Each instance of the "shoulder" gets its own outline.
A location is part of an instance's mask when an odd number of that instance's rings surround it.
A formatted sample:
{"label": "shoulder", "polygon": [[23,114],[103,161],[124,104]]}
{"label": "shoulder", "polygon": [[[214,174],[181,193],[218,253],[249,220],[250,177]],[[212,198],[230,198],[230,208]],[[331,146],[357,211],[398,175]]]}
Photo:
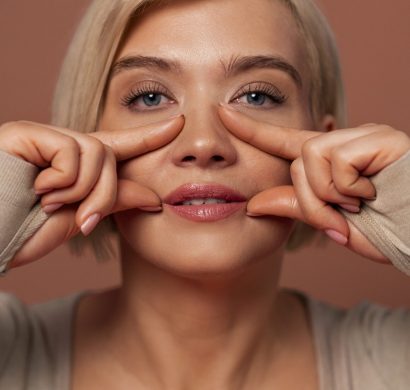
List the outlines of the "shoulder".
{"label": "shoulder", "polygon": [[28,305],[12,294],[0,292],[0,373],[0,388],[23,389],[26,381],[41,386],[37,388],[52,388],[61,377],[65,378],[70,356],[71,322],[74,305],[82,293],[73,294],[66,297],[54,299],[44,303],[33,305]]}
{"label": "shoulder", "polygon": [[2,351],[0,358],[4,358],[4,352],[7,351],[12,350],[16,341],[22,342],[27,334],[27,328],[30,321],[30,315],[25,304],[12,294],[6,293],[0,293],[0,351]]}
{"label": "shoulder", "polygon": [[312,311],[312,319],[315,329],[315,337],[319,352],[323,359],[328,359],[330,365],[329,369],[336,376],[343,376],[358,386],[351,387],[355,389],[361,386],[368,386],[365,388],[383,389],[387,388],[404,389],[405,384],[410,385],[410,308],[390,308],[373,302],[363,301],[351,308],[344,309],[310,298],[310,303]]}

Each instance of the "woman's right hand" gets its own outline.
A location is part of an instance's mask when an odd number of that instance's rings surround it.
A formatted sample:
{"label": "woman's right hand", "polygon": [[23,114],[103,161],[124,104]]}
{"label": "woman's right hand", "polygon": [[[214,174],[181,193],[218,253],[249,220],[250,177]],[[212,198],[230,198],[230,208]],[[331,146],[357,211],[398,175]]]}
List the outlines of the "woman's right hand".
{"label": "woman's right hand", "polygon": [[80,232],[87,236],[103,218],[110,214],[123,210],[137,208],[147,211],[160,211],[162,202],[154,192],[130,180],[117,180],[116,165],[118,161],[130,159],[159,148],[171,142],[181,131],[184,121],[183,117],[179,116],[157,123],[136,128],[88,133],[82,133],[66,129],[26,121],[10,122],[0,126],[0,150],[22,159],[42,169],[34,183],[34,189],[37,194],[42,195],[41,204],[45,212],[52,214],[44,224],[23,246],[11,261],[10,269],[34,261],[44,256],[54,249]]}

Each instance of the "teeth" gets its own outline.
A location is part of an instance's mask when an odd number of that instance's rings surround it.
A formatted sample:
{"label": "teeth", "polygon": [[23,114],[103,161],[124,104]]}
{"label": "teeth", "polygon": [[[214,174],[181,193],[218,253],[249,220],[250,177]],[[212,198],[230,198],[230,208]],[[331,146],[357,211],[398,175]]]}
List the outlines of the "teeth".
{"label": "teeth", "polygon": [[194,205],[213,204],[217,204],[226,203],[228,202],[222,199],[211,198],[207,198],[205,199],[190,199],[192,200],[182,202],[182,205]]}

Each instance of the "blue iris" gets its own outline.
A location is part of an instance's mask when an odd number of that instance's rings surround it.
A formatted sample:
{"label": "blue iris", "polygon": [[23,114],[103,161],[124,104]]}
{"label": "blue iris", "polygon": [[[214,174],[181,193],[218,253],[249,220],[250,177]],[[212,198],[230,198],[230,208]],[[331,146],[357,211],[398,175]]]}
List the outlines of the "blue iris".
{"label": "blue iris", "polygon": [[159,105],[161,102],[162,95],[161,94],[157,94],[151,93],[152,94],[147,94],[143,95],[143,101],[145,105],[150,107]]}
{"label": "blue iris", "polygon": [[262,105],[265,103],[266,99],[266,95],[261,93],[254,92],[252,93],[248,93],[247,96],[247,102],[252,105]]}

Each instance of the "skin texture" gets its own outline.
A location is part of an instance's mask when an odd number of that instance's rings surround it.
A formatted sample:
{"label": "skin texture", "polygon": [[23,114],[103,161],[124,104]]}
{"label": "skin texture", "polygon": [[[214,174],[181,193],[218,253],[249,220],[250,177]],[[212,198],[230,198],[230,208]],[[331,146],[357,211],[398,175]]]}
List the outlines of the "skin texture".
{"label": "skin texture", "polygon": [[[410,149],[410,139],[403,133],[385,126],[373,125],[323,134],[334,127],[333,118],[326,115],[320,123],[312,123],[308,98],[309,75],[306,68],[304,45],[289,11],[278,3],[268,0],[205,0],[200,1],[177,1],[149,11],[136,22],[120,50],[117,60],[132,55],[155,56],[180,62],[180,68],[168,70],[146,67],[119,72],[110,80],[106,102],[97,134],[85,135],[45,125],[21,122],[3,125],[0,134],[0,148],[46,169],[36,180],[35,189],[43,193],[42,205],[59,208],[33,238],[29,240],[13,261],[14,267],[34,261],[83,229],[87,235],[96,223],[95,218],[87,223],[89,217],[113,214],[121,235],[123,282],[121,288],[87,296],[79,304],[74,326],[72,389],[130,388],[141,389],[318,389],[314,346],[308,315],[301,301],[289,291],[278,290],[283,248],[296,219],[304,221],[321,230],[331,229],[345,236],[349,248],[376,261],[387,260],[328,203],[358,206],[361,198],[374,197],[374,190],[364,176],[377,173]],[[185,183],[220,183],[240,191],[250,200],[246,209],[225,220],[209,223],[182,220],[160,202],[172,190]],[[276,55],[291,63],[301,76],[301,86],[282,70],[254,68],[227,76],[226,69],[235,57]],[[122,101],[132,90],[151,87],[153,83],[161,84],[163,92],[173,96],[164,99],[158,107],[148,108],[140,102],[126,108]],[[273,85],[286,97],[284,104],[251,105],[243,95],[260,84]]]}
{"label": "skin texture", "polygon": [[[250,218],[243,212],[217,223],[195,223],[176,216],[165,208],[157,215],[130,210],[115,214],[115,218],[122,237],[123,284],[120,290],[87,299],[80,305],[74,371],[74,385],[79,388],[119,383],[125,388],[168,389],[239,389],[272,388],[272,385],[297,385],[296,372],[303,373],[305,388],[315,388],[317,381],[309,326],[302,307],[295,297],[277,291],[283,248],[293,225],[293,220],[280,218]],[[252,117],[298,128],[314,128],[309,112],[306,87],[299,88],[289,75],[280,70],[256,69],[227,78],[221,60],[227,65],[234,56],[255,55],[279,55],[289,61],[307,80],[302,43],[288,10],[273,2],[260,0],[257,7],[245,1],[205,1],[201,2],[179,2],[148,12],[132,29],[118,56],[118,60],[131,55],[155,56],[178,61],[182,69],[176,72],[153,69],[134,69],[117,74],[111,81],[99,130],[103,133],[113,128],[126,128],[180,113],[185,116],[185,126],[173,142],[154,152],[124,162],[118,166],[118,177],[139,183],[151,189],[162,198],[183,183],[221,183],[240,191],[249,199],[263,190],[276,186],[290,184],[289,162],[261,151],[232,135],[224,126],[218,112],[219,102],[230,103],[241,87],[259,80],[276,85],[289,97],[287,106],[264,109],[249,107],[244,99],[234,105]],[[152,79],[162,84],[174,95],[176,104],[165,100],[160,108],[143,113],[132,111],[119,103],[136,84]]]}
{"label": "skin texture", "polygon": [[[162,212],[155,214],[142,213],[136,209],[114,214],[122,242],[123,282],[121,289],[84,300],[80,308],[77,325],[74,377],[75,388],[105,385],[154,389],[223,389],[318,388],[315,354],[309,319],[300,301],[289,292],[277,290],[284,244],[291,230],[293,219],[304,220],[321,229],[335,229],[347,237],[352,232],[351,248],[380,261],[386,260],[357,230],[350,229],[345,220],[313,193],[312,188],[326,194],[326,199],[358,206],[357,195],[373,196],[368,184],[362,187],[345,185],[342,173],[349,164],[339,167],[337,187],[325,188],[307,185],[302,162],[314,169],[319,164],[310,158],[317,147],[304,147],[308,140],[320,137],[320,131],[332,129],[334,120],[326,115],[320,124],[312,122],[307,96],[308,76],[304,63],[303,43],[287,9],[274,2],[260,0],[258,4],[235,0],[228,1],[177,2],[149,12],[135,24],[119,53],[118,60],[131,56],[155,56],[180,63],[178,70],[138,68],[122,72],[114,76],[109,86],[105,110],[100,123],[100,131],[131,126],[179,113],[185,116],[185,127],[172,142],[162,148],[119,165],[118,177],[143,184],[162,198],[183,183],[222,183],[242,192],[249,199],[258,194],[248,205],[248,213],[274,215],[281,209],[283,218],[252,218],[244,212],[215,223],[197,223],[180,219],[164,207]],[[284,58],[298,70],[304,81],[301,88],[283,71],[268,69],[252,69],[227,78],[224,70],[233,57],[241,56],[274,55]],[[251,106],[243,98],[235,99],[241,86],[261,81],[276,85],[288,98],[285,104],[263,108]],[[160,83],[167,96],[157,107],[148,110],[141,99],[130,108],[118,103],[134,89],[142,89],[148,79]],[[277,126],[315,131],[292,131],[288,149],[274,146],[285,144],[275,132]],[[370,170],[376,172],[399,157],[400,153],[392,153],[389,159],[380,158]],[[401,137],[390,128],[378,144],[386,146],[386,137],[394,144]],[[321,151],[328,153],[335,149],[335,142],[324,140]],[[352,128],[338,143],[342,144],[358,137]],[[330,215],[337,214],[332,226],[323,224]],[[322,162],[321,171],[329,181],[328,166]],[[234,107],[240,114],[219,107],[220,103]],[[373,159],[376,148],[369,148],[368,160]],[[362,139],[353,151],[370,143]],[[369,127],[359,135],[379,132]],[[311,208],[321,209],[316,220]],[[266,196],[275,188],[283,192]],[[357,153],[351,153],[357,163]]]}

